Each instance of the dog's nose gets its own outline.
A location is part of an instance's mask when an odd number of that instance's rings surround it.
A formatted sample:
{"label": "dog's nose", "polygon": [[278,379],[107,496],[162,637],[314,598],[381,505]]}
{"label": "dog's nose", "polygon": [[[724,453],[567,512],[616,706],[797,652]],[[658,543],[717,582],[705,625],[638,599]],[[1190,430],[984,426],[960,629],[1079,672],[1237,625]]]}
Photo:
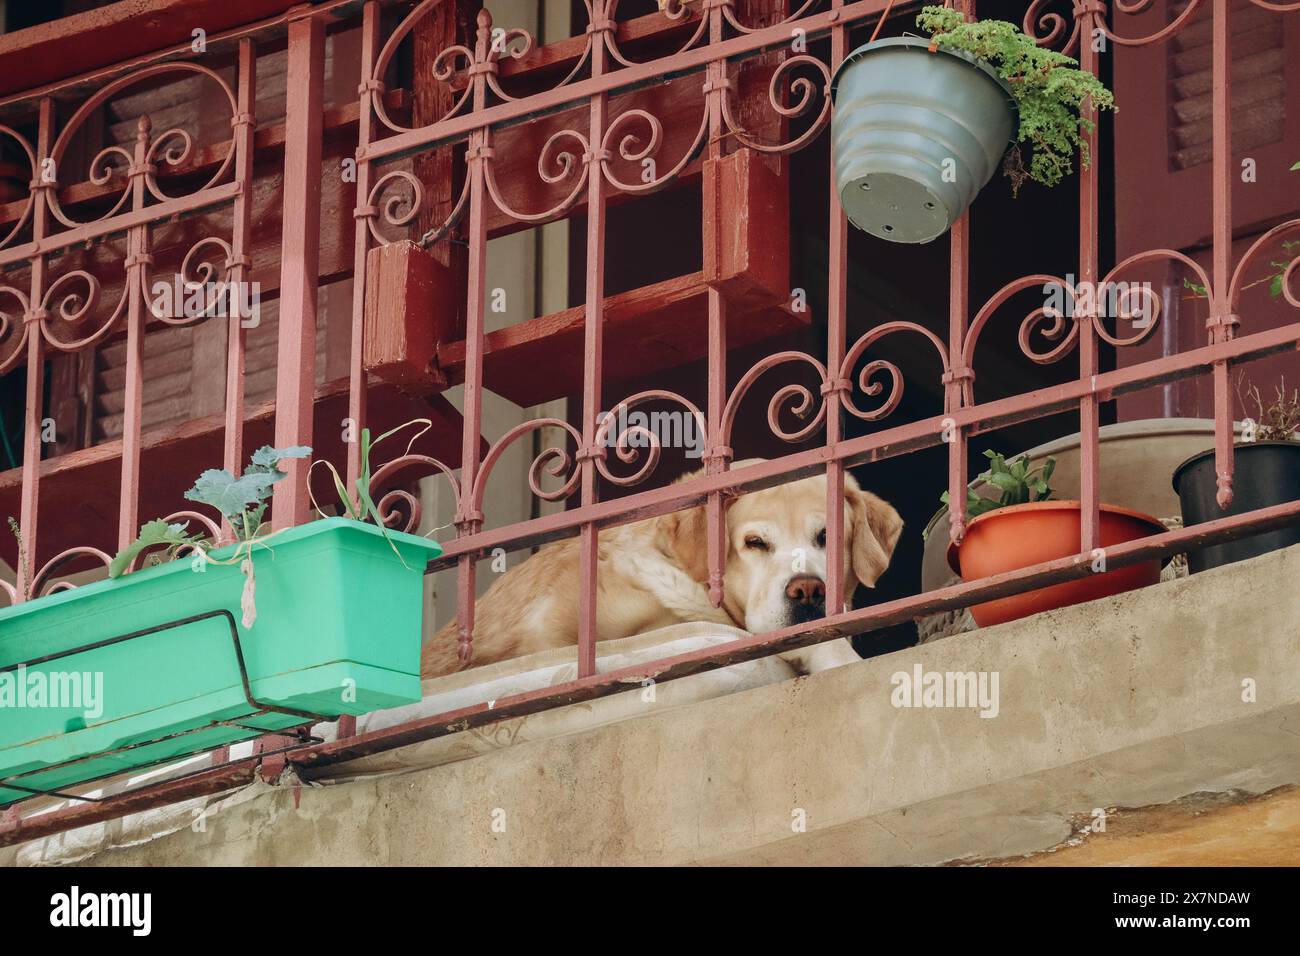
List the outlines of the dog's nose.
{"label": "dog's nose", "polygon": [[819,605],[824,603],[825,597],[825,586],[823,580],[813,575],[802,575],[791,578],[787,585],[786,592],[787,598],[796,603],[803,605]]}

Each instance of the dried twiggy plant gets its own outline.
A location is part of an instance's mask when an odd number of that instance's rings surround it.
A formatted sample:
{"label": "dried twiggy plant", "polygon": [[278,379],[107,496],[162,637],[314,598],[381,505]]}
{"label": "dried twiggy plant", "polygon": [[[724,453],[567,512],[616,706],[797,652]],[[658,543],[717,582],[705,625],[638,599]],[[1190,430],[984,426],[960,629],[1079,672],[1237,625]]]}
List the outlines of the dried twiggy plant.
{"label": "dried twiggy plant", "polygon": [[18,565],[27,575],[30,584],[30,578],[31,568],[28,561],[25,544],[20,525],[16,519],[11,516],[7,519],[10,530],[16,540],[17,548],[17,557]]}
{"label": "dried twiggy plant", "polygon": [[1255,414],[1250,417],[1256,422],[1255,441],[1279,441],[1292,439],[1300,428],[1300,389],[1294,389],[1288,394],[1284,377],[1280,379],[1271,402],[1266,405],[1259,387],[1250,382],[1244,372],[1238,376],[1237,391],[1242,408],[1249,413],[1253,407]]}

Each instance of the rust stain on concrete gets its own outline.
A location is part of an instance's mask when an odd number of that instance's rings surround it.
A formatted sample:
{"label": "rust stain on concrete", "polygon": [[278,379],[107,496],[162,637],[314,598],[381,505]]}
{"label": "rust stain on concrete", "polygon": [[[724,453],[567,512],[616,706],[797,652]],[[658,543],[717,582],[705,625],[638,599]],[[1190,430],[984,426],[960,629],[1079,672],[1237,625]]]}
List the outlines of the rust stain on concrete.
{"label": "rust stain on concrete", "polygon": [[1238,791],[1196,793],[1166,804],[1133,808],[1106,809],[1105,832],[1092,831],[1093,815],[1080,815],[1074,819],[1074,836],[1053,848],[1022,858],[980,861],[986,865],[1009,866],[1292,866],[1300,864],[1300,787],[1291,785],[1256,795]]}

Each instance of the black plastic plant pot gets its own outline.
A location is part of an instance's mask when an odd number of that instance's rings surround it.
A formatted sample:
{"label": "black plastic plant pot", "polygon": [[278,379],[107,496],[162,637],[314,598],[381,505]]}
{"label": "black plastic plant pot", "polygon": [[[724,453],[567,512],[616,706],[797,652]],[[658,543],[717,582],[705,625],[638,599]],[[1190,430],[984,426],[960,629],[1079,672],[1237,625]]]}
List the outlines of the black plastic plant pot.
{"label": "black plastic plant pot", "polygon": [[992,177],[1018,128],[1018,111],[1008,85],[984,62],[962,51],[930,50],[928,39],[899,36],[864,45],[847,56],[832,79],[832,141],[837,190],[846,215],[856,227],[885,240],[906,243],[926,243],[945,233]]}
{"label": "black plastic plant pot", "polygon": [[[1179,497],[1184,526],[1300,500],[1300,441],[1266,441],[1236,445],[1232,505],[1226,510],[1220,509],[1216,500],[1217,489],[1214,451],[1203,452],[1182,463],[1173,474],[1173,486]],[[1300,543],[1300,525],[1295,525],[1188,552],[1189,571],[1193,573],[1247,559]]]}

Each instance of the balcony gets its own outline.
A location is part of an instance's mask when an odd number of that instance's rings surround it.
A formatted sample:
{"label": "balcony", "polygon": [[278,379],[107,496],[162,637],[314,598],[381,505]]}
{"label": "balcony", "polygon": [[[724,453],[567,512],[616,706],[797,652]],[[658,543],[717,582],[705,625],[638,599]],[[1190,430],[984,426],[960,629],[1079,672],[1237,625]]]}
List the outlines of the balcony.
{"label": "balcony", "polygon": [[[1300,102],[1300,16],[1248,0],[1103,11],[1083,4],[1058,22],[1028,3],[981,2],[979,17],[1007,19],[1112,87],[1120,108],[1083,137],[1093,158],[1052,189],[1030,182],[1019,195],[997,174],[936,241],[904,245],[849,226],[836,184],[831,76],[861,44],[911,31],[916,8],[878,0],[564,5],[267,0],[240,4],[170,3],[155,17],[118,4],[0,36],[0,67],[30,85],[0,94],[0,508],[16,531],[0,543],[0,604],[39,610],[100,582],[146,521],[163,517],[201,536],[166,555],[224,554],[233,577],[248,513],[207,510],[186,492],[210,468],[239,475],[257,448],[312,449],[262,463],[280,474],[258,519],[272,536],[347,517],[440,542],[439,555],[410,569],[424,624],[364,639],[352,623],[339,639],[459,660],[403,706],[309,707],[260,694],[248,592],[239,600],[96,637],[95,646],[230,619],[239,712],[181,732],[207,734],[146,767],[41,786],[30,770],[0,777],[0,839],[21,862],[40,858],[47,835],[78,828],[79,852],[108,852],[102,822],[238,795],[221,819],[256,831],[292,799],[280,837],[351,799],[382,801],[410,784],[435,804],[512,786],[540,766],[500,742],[532,738],[593,803],[688,738],[702,743],[671,757],[673,779],[718,779],[683,818],[708,822],[696,837],[664,822],[683,805],[657,791],[637,795],[637,818],[670,834],[659,846],[627,820],[578,842],[558,817],[528,847],[427,832],[389,860],[539,862],[563,844],[576,862],[929,862],[1004,858],[1054,847],[1072,813],[1171,800],[1249,777],[1252,792],[1296,782],[1273,732],[1297,702],[1289,689],[1246,711],[1211,688],[1257,674],[1285,677],[1290,597],[1269,586],[1293,572],[1300,505],[1254,471],[1259,432],[1293,451],[1287,385],[1300,384],[1297,265],[1300,126],[1280,120]],[[745,496],[825,476],[820,614],[767,626],[736,617],[730,516]],[[602,631],[601,549],[623,528],[680,513],[698,517],[700,616],[646,633]],[[542,578],[572,597],[573,639],[521,659],[497,659],[491,585],[562,541],[573,547],[573,579]],[[918,709],[913,747],[936,772],[921,776],[876,729],[902,721],[882,686],[916,663],[923,671],[998,674],[1017,683],[997,720]],[[1034,552],[1035,530],[976,574],[965,562],[990,497],[1028,505],[1047,460],[1075,522],[1056,551]],[[854,563],[857,485],[896,508],[904,529],[871,576]],[[133,862],[179,862],[214,852],[210,836],[176,833],[129,852]],[[983,613],[1068,586],[1091,600],[1002,624]],[[807,677],[784,656],[845,639],[863,660]],[[626,414],[664,414],[699,428],[700,448],[648,439]],[[300,862],[348,859],[377,835],[360,825],[329,845],[302,840]],[[1175,468],[1200,451],[1209,504],[1198,514],[1173,491]],[[230,316],[182,294],[217,283],[256,293],[256,307]],[[1168,753],[1175,738],[1236,751],[1204,773]],[[770,741],[771,721],[836,740],[853,753]],[[1200,555],[1265,542],[1250,559],[1202,571]],[[1092,787],[1090,776],[1150,758],[1159,770]],[[1138,511],[1143,533],[1112,540],[1108,521]],[[148,579],[157,551],[141,554],[117,587]],[[1006,822],[1039,813],[1051,822],[1011,839]],[[1172,701],[1167,713],[1120,693],[1139,678],[1146,699]],[[781,805],[793,779],[808,787],[810,806]],[[640,720],[645,692],[664,698],[662,719]],[[1201,607],[1194,629],[1169,618],[1169,606]],[[1140,289],[1108,307],[1085,289]],[[775,746],[770,772],[754,778],[748,760]],[[731,816],[713,811],[738,791],[751,803]],[[1266,638],[1246,630],[1253,614],[1277,619]],[[0,675],[49,654],[0,657]],[[1130,581],[1115,595],[1087,590],[1102,579]],[[377,613],[389,596],[350,589]],[[282,782],[282,793],[258,797],[253,781]],[[711,749],[709,738],[737,741],[734,756]],[[1052,289],[1067,293],[1069,309],[1043,304]],[[410,778],[348,781],[403,768]],[[258,861],[236,843],[227,862]]]}

